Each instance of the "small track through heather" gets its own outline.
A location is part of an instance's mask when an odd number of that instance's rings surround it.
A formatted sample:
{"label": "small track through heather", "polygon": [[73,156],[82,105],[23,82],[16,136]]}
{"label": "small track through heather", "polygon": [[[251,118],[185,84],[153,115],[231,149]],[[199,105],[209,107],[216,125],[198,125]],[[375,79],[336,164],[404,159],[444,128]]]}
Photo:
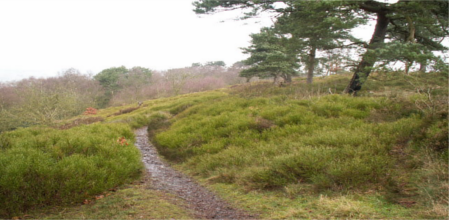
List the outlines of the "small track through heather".
{"label": "small track through heather", "polygon": [[139,129],[135,130],[136,137],[136,141],[135,145],[139,148],[142,154],[142,159],[149,174],[150,174],[151,184],[154,189],[163,191],[177,196],[186,201],[189,205],[189,209],[193,211],[195,217],[203,219],[254,219],[258,217],[232,207],[228,203],[221,199],[216,195],[197,183],[192,179],[176,170],[172,168],[160,158],[155,147],[148,141],[147,126]]}

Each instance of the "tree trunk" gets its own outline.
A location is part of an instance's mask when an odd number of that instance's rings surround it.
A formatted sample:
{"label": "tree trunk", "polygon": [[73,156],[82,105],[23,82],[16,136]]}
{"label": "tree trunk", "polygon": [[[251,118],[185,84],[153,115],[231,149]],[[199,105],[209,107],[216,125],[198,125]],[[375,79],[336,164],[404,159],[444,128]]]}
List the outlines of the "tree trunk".
{"label": "tree trunk", "polygon": [[406,60],[405,63],[405,75],[409,75],[409,71],[413,63],[414,62],[412,62],[408,60]]}
{"label": "tree trunk", "polygon": [[290,74],[286,74],[286,77],[285,82],[289,84],[292,83],[292,76]]}
{"label": "tree trunk", "polygon": [[420,62],[420,67],[419,71],[422,73],[425,73],[426,71],[427,63],[426,59],[425,61]]}
{"label": "tree trunk", "polygon": [[377,14],[377,21],[374,33],[368,46],[367,50],[364,55],[362,59],[357,67],[351,80],[344,92],[356,95],[356,92],[361,89],[362,84],[363,84],[371,72],[371,68],[372,68],[377,60],[377,56],[372,52],[376,49],[379,48],[383,45],[385,38],[387,30],[388,25],[390,20],[387,16],[387,11],[382,9],[381,9],[376,12]]}
{"label": "tree trunk", "polygon": [[289,74],[282,74],[281,76],[284,80],[284,82],[288,84],[292,83],[292,76]]}
{"label": "tree trunk", "polygon": [[315,65],[316,51],[316,47],[313,45],[310,51],[310,53],[308,59],[308,65],[307,80],[307,84],[312,84],[313,80],[314,71]]}
{"label": "tree trunk", "polygon": [[273,75],[273,85],[277,85],[278,81],[278,75]]}

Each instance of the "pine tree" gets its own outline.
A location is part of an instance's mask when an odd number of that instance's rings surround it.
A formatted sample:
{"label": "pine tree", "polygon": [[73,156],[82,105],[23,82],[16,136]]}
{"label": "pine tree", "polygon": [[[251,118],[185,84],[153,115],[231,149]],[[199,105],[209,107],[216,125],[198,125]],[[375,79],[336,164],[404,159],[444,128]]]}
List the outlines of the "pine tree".
{"label": "pine tree", "polygon": [[[375,17],[376,23],[372,37],[365,47],[366,51],[362,56],[348,85],[344,92],[355,94],[361,88],[377,62],[394,58],[384,57],[390,53],[385,51],[397,49],[401,51],[401,56],[396,58],[407,62],[409,66],[413,62],[419,62],[422,66],[426,66],[432,51],[448,50],[441,43],[443,39],[448,37],[449,21],[449,1],[436,0],[422,1],[400,0],[396,3],[392,4],[379,0],[343,0],[339,1],[323,0],[316,1],[288,0],[282,1],[289,7],[281,8],[274,7],[278,0],[237,0],[229,1],[207,0],[200,0],[194,3],[196,13],[215,13],[219,9],[253,9],[245,16],[252,16],[262,11],[269,10],[277,12],[284,16],[289,16],[298,9],[322,4],[331,7],[327,9],[323,9],[326,16],[323,20],[338,18],[346,20],[359,19],[369,20]],[[434,57],[435,63],[448,69],[448,63]],[[315,56],[314,47],[311,46],[309,56],[311,60]],[[298,26],[298,31],[304,28],[314,31],[314,27]],[[335,27],[339,27],[338,23],[331,25],[329,32]],[[303,16],[299,21],[307,21],[308,17]],[[323,21],[317,20],[319,25]],[[403,36],[403,40],[397,39]]]}
{"label": "pine tree", "polygon": [[315,2],[307,1],[293,1],[292,3],[288,3],[288,7],[284,9],[286,12],[278,18],[275,27],[284,33],[292,35],[296,40],[296,45],[290,45],[297,48],[300,54],[301,60],[307,68],[307,83],[312,83],[313,80],[314,70],[317,65],[317,55],[319,51],[325,51],[343,47],[345,41],[360,41],[349,34],[350,30],[364,21],[355,17],[355,14],[348,10],[343,10],[341,6],[341,2],[335,1],[319,1]]}
{"label": "pine tree", "polygon": [[291,81],[291,76],[296,74],[296,70],[299,66],[298,63],[298,59],[295,52],[293,52],[289,46],[289,39],[279,34],[272,28],[262,28],[260,33],[250,35],[252,36],[251,45],[246,48],[242,48],[245,54],[250,54],[250,57],[244,61],[244,64],[250,66],[250,68],[242,70],[240,74],[241,77],[246,77],[248,82],[252,76],[262,78],[273,77],[275,84],[280,76],[289,84]]}
{"label": "pine tree", "polygon": [[[403,59],[407,62],[406,73],[412,61],[418,61],[423,63],[428,59],[432,58],[429,51],[432,50],[447,50],[440,42],[443,38],[448,37],[448,1],[404,1],[400,0],[398,3],[390,4],[374,1],[350,2],[359,8],[360,13],[376,15],[376,24],[374,32],[366,51],[362,58],[345,92],[355,94],[362,86],[371,72],[376,62],[386,57],[387,53],[387,59],[394,60]],[[391,41],[387,44],[384,42],[387,38]],[[398,38],[403,36],[403,40]]]}

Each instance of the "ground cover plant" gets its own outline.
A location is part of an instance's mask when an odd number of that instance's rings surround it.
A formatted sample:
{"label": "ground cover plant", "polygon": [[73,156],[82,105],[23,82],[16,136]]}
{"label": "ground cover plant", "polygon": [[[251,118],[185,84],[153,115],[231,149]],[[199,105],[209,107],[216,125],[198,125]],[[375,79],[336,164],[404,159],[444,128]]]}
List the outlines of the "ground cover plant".
{"label": "ground cover plant", "polygon": [[127,123],[133,128],[139,128],[148,125],[155,116],[156,115],[166,115],[166,117],[172,117],[191,106],[199,103],[203,103],[225,96],[226,93],[219,91],[211,91],[209,92],[202,92],[171,97],[145,101],[141,107],[129,113],[114,115],[111,113],[119,112],[123,109],[131,108],[132,105],[118,107],[114,107],[102,110],[101,109],[97,115],[100,117],[105,117],[105,123]]}
{"label": "ground cover plant", "polygon": [[[180,168],[210,184],[230,184],[246,192],[260,192],[260,198],[270,191],[281,191],[295,198],[300,197],[306,187],[317,194],[341,195],[330,200],[370,204],[366,199],[348,199],[353,197],[341,197],[346,194],[377,192],[372,194],[378,200],[394,209],[402,210],[406,207],[415,207],[415,210],[401,211],[398,215],[405,217],[438,218],[448,215],[448,94],[448,85],[441,79],[448,77],[440,74],[413,76],[394,74],[387,76],[374,74],[379,76],[367,83],[369,90],[357,97],[335,94],[329,85],[333,85],[333,79],[328,79],[306,88],[299,84],[284,88],[275,87],[268,84],[260,84],[237,87],[232,95],[190,107],[170,120],[170,128],[155,133],[152,138],[162,154],[168,159],[178,163]],[[300,218],[313,217],[295,208],[295,203],[291,203],[291,215],[273,207],[267,217],[278,216]],[[375,209],[358,217],[368,218],[379,217]],[[340,213],[338,217],[356,217]],[[383,217],[400,217],[390,214]]]}
{"label": "ground cover plant", "polygon": [[[97,110],[95,116],[81,115],[72,119],[61,121],[55,128],[42,126],[19,129],[9,132],[5,132],[0,135],[0,166],[0,188],[0,217],[12,217],[36,209],[60,205],[80,204],[105,191],[139,178],[143,167],[139,151],[134,145],[134,134],[132,129],[144,126],[159,117],[172,117],[182,111],[198,102],[204,102],[224,95],[224,92],[217,92],[201,93],[148,101],[138,107],[134,104],[126,106],[121,106]],[[133,109],[133,111],[122,111],[128,109]],[[118,112],[122,114],[114,114]]]}
{"label": "ground cover plant", "polygon": [[142,168],[139,151],[133,146],[134,134],[127,124],[97,124],[93,125],[76,127],[66,130],[59,130],[43,127],[37,127],[27,128],[1,134],[0,157],[0,203],[0,218],[12,217],[21,212],[34,208],[55,205],[79,203],[90,197],[128,182],[140,176]]}
{"label": "ground cover plant", "polygon": [[146,180],[150,175],[144,174],[141,178],[129,184],[117,188],[113,191],[108,191],[98,195],[87,201],[86,204],[61,207],[59,206],[48,207],[32,211],[21,217],[23,218],[44,219],[192,219],[193,215],[183,208],[187,206],[182,200],[173,195],[151,189],[151,182]]}
{"label": "ground cover plant", "polygon": [[[133,173],[140,169],[139,154],[134,147],[132,129],[148,125],[149,137],[164,157],[180,170],[191,175],[236,206],[258,214],[262,218],[445,218],[448,213],[448,76],[440,74],[407,75],[395,73],[374,73],[368,80],[364,91],[360,91],[357,98],[340,94],[345,88],[349,75],[338,75],[317,79],[310,86],[301,78],[295,79],[293,84],[282,87],[263,82],[240,85],[231,88],[145,101],[140,107],[136,104],[99,109],[95,116],[103,120],[61,131],[45,127],[22,129],[1,134],[1,170],[8,166],[9,174],[21,176],[14,190],[24,189],[36,192],[36,197],[2,210],[2,215],[11,217],[13,213],[27,210],[31,207],[51,207],[63,200],[63,194],[52,191],[67,177],[79,176],[77,172],[52,171],[55,176],[43,176],[50,168],[57,169],[59,154],[64,161],[74,155],[83,161],[97,158],[111,166],[110,170],[122,168],[124,158],[113,159],[113,149],[128,149],[133,156],[129,158],[133,167],[129,180],[138,178],[139,174]],[[119,203],[116,199],[99,201],[87,215],[96,218],[135,218],[147,200],[136,196],[127,188],[118,192],[118,197],[124,193],[136,199]],[[89,182],[84,189],[74,188],[74,192],[65,194],[79,198],[65,201],[69,204],[103,192],[94,190],[94,185],[114,183],[116,174],[111,174],[111,180]],[[86,178],[96,175],[104,168],[91,161],[82,164],[90,171],[81,175]],[[76,208],[67,215],[52,214],[48,217],[83,218],[86,208]],[[78,143],[69,146],[77,146],[66,153],[55,146],[66,146],[54,143]],[[64,125],[88,117],[82,115],[60,123]],[[105,210],[120,205],[120,211],[115,213]],[[28,172],[14,172],[12,168],[21,166]],[[16,163],[18,157],[27,158],[26,163]],[[154,211],[166,209],[155,202]],[[151,192],[143,197],[155,199]],[[2,178],[2,184],[14,180]],[[16,200],[33,197],[15,196]],[[40,159],[52,158],[38,165]],[[128,172],[123,169],[112,173]],[[11,195],[3,191],[0,195]],[[134,108],[129,112],[123,110]]]}

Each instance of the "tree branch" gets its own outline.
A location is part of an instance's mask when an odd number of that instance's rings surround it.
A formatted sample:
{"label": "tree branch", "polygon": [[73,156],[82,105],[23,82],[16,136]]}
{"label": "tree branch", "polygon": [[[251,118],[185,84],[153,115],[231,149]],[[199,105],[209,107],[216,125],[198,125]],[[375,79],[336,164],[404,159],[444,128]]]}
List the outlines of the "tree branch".
{"label": "tree branch", "polygon": [[[447,49],[447,47],[443,46],[438,43],[434,42],[434,41],[427,38],[423,36],[416,32],[415,34],[415,38],[417,41],[419,43],[430,46],[436,50],[440,50]],[[395,21],[391,19],[390,22],[393,25],[397,28],[399,33],[403,33],[405,36],[409,36],[409,32],[399,25],[395,23]]]}

